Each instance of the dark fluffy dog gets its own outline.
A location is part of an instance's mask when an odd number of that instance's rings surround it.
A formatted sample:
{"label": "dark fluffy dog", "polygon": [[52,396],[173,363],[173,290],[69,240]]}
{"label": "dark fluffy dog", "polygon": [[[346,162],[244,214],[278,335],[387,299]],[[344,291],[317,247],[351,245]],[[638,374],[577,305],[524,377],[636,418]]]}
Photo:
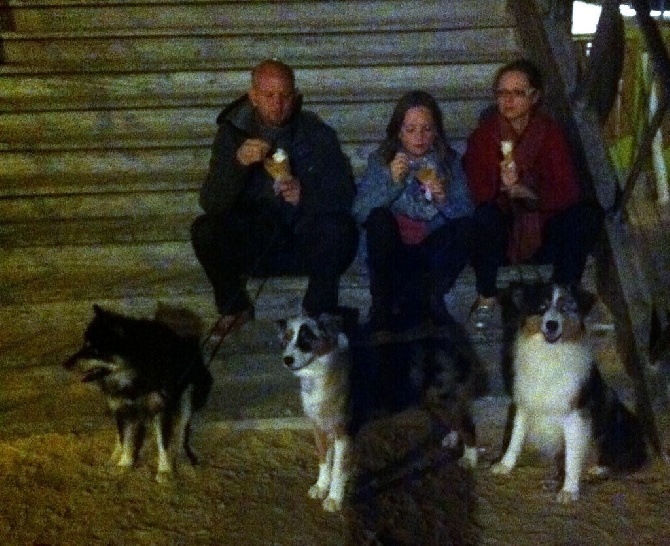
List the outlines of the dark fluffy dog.
{"label": "dark fluffy dog", "polygon": [[197,336],[181,336],[160,321],[130,318],[94,305],[94,317],[85,330],[83,346],[63,364],[65,368],[79,373],[83,382],[95,384],[103,393],[116,420],[117,436],[111,462],[122,467],[133,467],[141,448],[146,425],[151,423],[154,429],[158,451],[157,481],[163,481],[171,476],[177,451],[183,449],[191,464],[197,464],[197,459],[189,445],[192,413],[205,405],[213,380],[203,361]]}
{"label": "dark fluffy dog", "polygon": [[512,470],[527,438],[545,453],[558,457],[564,479],[557,497],[558,502],[566,503],[578,500],[580,480],[590,447],[593,443],[598,452],[598,473],[610,468],[617,470],[635,470],[646,462],[646,452],[641,425],[637,418],[619,399],[615,391],[603,380],[585,336],[583,309],[570,291],[560,286],[548,286],[534,294],[535,305],[527,305],[514,345],[513,366],[513,397],[515,412],[511,439],[502,459],[491,468],[495,474],[507,474]]}
{"label": "dark fluffy dog", "polygon": [[355,431],[372,417],[399,412],[411,407],[420,407],[430,415],[436,431],[444,434],[442,446],[453,449],[462,446],[462,454],[458,463],[465,468],[475,468],[477,464],[476,431],[469,405],[481,386],[477,383],[481,379],[474,367],[474,357],[466,353],[464,341],[453,338],[457,332],[454,328],[449,336],[431,336],[372,343],[352,344],[354,409],[352,428]]}
{"label": "dark fluffy dog", "polygon": [[278,322],[282,347],[282,362],[300,379],[302,404],[305,414],[313,422],[319,462],[318,480],[309,490],[309,497],[323,499],[324,510],[336,511],[341,509],[348,479],[351,473],[350,462],[353,439],[366,422],[376,417],[402,410],[414,405],[422,405],[439,425],[441,434],[449,432],[444,438],[443,445],[452,449],[462,440],[463,454],[458,463],[472,469],[477,463],[475,428],[469,405],[474,386],[469,360],[462,355],[457,344],[447,338],[430,338],[374,344],[364,335],[359,339],[353,333],[354,345],[338,317],[323,315],[317,319],[301,316]]}

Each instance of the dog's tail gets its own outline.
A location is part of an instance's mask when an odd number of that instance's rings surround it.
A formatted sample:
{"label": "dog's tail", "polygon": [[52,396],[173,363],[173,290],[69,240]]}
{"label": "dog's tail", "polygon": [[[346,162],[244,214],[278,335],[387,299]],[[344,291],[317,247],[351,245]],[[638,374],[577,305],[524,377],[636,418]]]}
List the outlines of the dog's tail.
{"label": "dog's tail", "polygon": [[599,459],[598,464],[616,471],[634,471],[644,466],[649,461],[644,438],[643,427],[638,416],[631,412],[619,398],[615,390],[606,384],[597,367],[594,366],[591,373],[589,389],[592,399],[593,427],[594,437],[599,450]]}

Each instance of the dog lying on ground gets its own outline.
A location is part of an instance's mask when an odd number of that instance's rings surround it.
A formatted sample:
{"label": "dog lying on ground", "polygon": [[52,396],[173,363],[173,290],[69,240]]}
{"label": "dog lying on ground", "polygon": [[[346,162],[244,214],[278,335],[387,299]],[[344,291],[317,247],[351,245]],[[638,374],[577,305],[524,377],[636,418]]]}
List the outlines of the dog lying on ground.
{"label": "dog lying on ground", "polygon": [[210,372],[204,365],[197,336],[181,336],[160,321],[131,318],[94,306],[94,317],[85,330],[83,346],[63,364],[64,368],[79,373],[82,382],[95,384],[107,398],[108,406],[115,418],[117,430],[115,446],[110,462],[120,467],[131,467],[135,464],[142,445],[146,426],[152,424],[156,438],[158,454],[157,482],[165,481],[172,476],[175,455],[182,449],[192,464],[197,464],[197,459],[190,446],[192,413],[205,405],[213,380]]}
{"label": "dog lying on ground", "polygon": [[618,398],[615,391],[607,386],[600,373],[586,340],[582,314],[575,299],[568,290],[559,286],[551,286],[539,306],[525,315],[515,341],[513,359],[513,402],[516,408],[510,442],[501,460],[491,468],[494,474],[507,474],[513,469],[527,437],[544,453],[556,456],[564,480],[557,497],[557,502],[568,503],[578,499],[581,477],[592,441],[598,451],[599,473],[609,469],[620,471],[637,469],[646,463],[646,451],[639,421]]}
{"label": "dog lying on ground", "polygon": [[353,438],[364,422],[381,409],[386,412],[398,411],[420,402],[428,412],[452,433],[445,436],[443,446],[454,447],[454,432],[464,442],[461,465],[471,468],[477,465],[475,427],[469,412],[470,388],[469,367],[454,366],[452,346],[443,340],[429,339],[403,343],[391,343],[380,346],[350,347],[349,337],[343,331],[338,317],[324,315],[317,320],[301,316],[278,322],[283,350],[283,364],[300,379],[302,404],[305,414],[313,422],[319,465],[318,479],[308,492],[310,497],[323,499],[323,508],[328,511],[340,511],[347,481],[351,473],[350,463]]}

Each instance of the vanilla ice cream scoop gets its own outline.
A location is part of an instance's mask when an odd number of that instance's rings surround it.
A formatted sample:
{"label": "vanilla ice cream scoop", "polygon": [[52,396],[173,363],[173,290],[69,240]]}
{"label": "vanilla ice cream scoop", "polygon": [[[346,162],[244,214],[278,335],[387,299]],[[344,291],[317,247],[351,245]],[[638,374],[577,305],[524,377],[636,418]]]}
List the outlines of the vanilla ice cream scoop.
{"label": "vanilla ice cream scoop", "polygon": [[288,154],[282,148],[278,148],[272,156],[272,160],[275,162],[279,162],[280,163],[288,160]]}
{"label": "vanilla ice cream scoop", "polygon": [[505,160],[510,162],[512,159],[513,145],[513,141],[509,140],[503,140],[501,143],[501,151]]}

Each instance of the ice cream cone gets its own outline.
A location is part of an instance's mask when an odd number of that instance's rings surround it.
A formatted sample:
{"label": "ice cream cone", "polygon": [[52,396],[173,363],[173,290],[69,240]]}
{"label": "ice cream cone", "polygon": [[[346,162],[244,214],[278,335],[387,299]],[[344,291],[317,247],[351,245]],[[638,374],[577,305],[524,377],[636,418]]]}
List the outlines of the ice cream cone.
{"label": "ice cream cone", "polygon": [[416,177],[421,184],[424,184],[436,176],[436,171],[433,167],[429,166],[422,166],[416,173]]}
{"label": "ice cream cone", "polygon": [[286,180],[291,178],[291,174],[288,156],[285,151],[281,149],[278,149],[271,157],[264,159],[264,166],[267,172],[268,172],[275,182]]}
{"label": "ice cream cone", "polygon": [[503,155],[504,162],[513,162],[513,153],[512,155],[514,145],[513,141],[509,140],[501,141],[501,151]]}

